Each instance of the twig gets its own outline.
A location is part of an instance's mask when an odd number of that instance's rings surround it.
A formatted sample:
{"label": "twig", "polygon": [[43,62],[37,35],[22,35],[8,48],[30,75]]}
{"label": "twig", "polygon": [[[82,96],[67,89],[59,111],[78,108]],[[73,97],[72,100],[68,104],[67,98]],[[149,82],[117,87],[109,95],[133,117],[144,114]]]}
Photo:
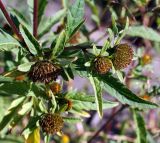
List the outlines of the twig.
{"label": "twig", "polygon": [[19,31],[14,23],[10,17],[9,14],[6,9],[4,5],[1,0],[0,1],[0,8],[4,15],[6,19],[10,25],[13,31],[17,36],[20,42],[21,41],[22,42],[23,41],[23,37],[22,36],[19,32]]}
{"label": "twig", "polygon": [[107,127],[108,127],[110,123],[113,119],[113,117],[114,119],[116,115],[117,115],[127,107],[128,106],[122,106],[121,108],[111,115],[105,124],[101,126],[101,128],[97,131],[95,133],[90,139],[88,142],[89,143],[91,143],[93,140],[94,139],[99,135],[101,131],[102,131]]}
{"label": "twig", "polygon": [[33,24],[33,35],[37,38],[38,22],[38,0],[34,0],[34,11]]}

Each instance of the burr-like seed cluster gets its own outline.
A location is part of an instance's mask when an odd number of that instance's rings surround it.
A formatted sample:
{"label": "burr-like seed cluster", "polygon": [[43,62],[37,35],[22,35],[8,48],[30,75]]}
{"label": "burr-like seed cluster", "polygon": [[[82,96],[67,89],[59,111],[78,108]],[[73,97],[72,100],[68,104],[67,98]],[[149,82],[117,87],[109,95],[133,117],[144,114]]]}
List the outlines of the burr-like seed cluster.
{"label": "burr-like seed cluster", "polygon": [[116,47],[116,51],[114,55],[113,64],[116,70],[118,70],[126,68],[131,62],[133,58],[133,51],[131,47],[127,44],[121,44]]}
{"label": "burr-like seed cluster", "polygon": [[34,82],[39,82],[47,84],[48,83],[54,80],[56,80],[56,79],[58,76],[61,70],[60,66],[56,65],[58,64],[53,64],[52,62],[48,61],[39,61],[37,62],[33,65],[32,65],[30,70],[28,74],[29,79],[33,81]]}
{"label": "burr-like seed cluster", "polygon": [[55,82],[54,83],[50,85],[50,88],[54,95],[55,94],[56,96],[56,94],[60,93],[61,89],[61,85],[59,83]]}
{"label": "burr-like seed cluster", "polygon": [[106,57],[97,57],[94,61],[94,70],[99,74],[106,74],[112,67],[112,65],[111,60]]}
{"label": "burr-like seed cluster", "polygon": [[43,132],[47,133],[48,134],[53,134],[57,132],[61,131],[61,130],[63,127],[64,122],[62,117],[58,114],[54,114],[48,113],[49,114],[45,114],[40,121],[41,122],[39,122]]}

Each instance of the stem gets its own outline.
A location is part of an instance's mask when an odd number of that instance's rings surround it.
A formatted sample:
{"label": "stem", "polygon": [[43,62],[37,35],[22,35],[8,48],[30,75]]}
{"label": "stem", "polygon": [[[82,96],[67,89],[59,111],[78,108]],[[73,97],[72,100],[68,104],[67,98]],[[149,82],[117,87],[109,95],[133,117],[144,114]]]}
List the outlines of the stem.
{"label": "stem", "polygon": [[111,115],[105,124],[101,126],[101,128],[97,131],[96,132],[91,138],[88,142],[89,143],[91,143],[93,140],[94,139],[100,134],[100,132],[110,125],[110,123],[115,117],[117,115],[124,110],[127,106],[122,106],[121,108]]}
{"label": "stem", "polygon": [[4,15],[7,21],[11,27],[13,31],[17,36],[20,42],[21,41],[22,42],[23,41],[23,37],[22,36],[19,32],[19,31],[14,23],[10,17],[10,16],[5,7],[1,0],[0,1],[0,8]]}
{"label": "stem", "polygon": [[38,23],[38,0],[34,0],[34,11],[33,15],[34,13],[33,22],[33,33],[34,37],[38,38],[37,37]]}

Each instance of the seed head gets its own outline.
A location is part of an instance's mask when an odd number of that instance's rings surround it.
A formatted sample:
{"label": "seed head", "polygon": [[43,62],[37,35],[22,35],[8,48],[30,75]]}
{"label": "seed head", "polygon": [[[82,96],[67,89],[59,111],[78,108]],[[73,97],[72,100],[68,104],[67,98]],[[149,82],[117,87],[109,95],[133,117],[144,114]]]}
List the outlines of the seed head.
{"label": "seed head", "polygon": [[105,74],[111,69],[112,65],[111,60],[106,57],[97,57],[94,61],[94,70],[99,74]]}
{"label": "seed head", "polygon": [[58,94],[59,92],[60,94],[61,88],[61,87],[59,83],[55,82],[54,83],[50,85],[50,88],[54,95]]}
{"label": "seed head", "polygon": [[62,117],[58,114],[53,114],[47,113],[49,114],[45,114],[40,121],[41,122],[39,122],[43,132],[47,133],[48,134],[53,134],[57,132],[61,131],[61,130],[63,127],[64,122]]}
{"label": "seed head", "polygon": [[54,80],[56,80],[56,79],[58,76],[61,70],[60,66],[49,61],[39,61],[37,62],[33,65],[32,65],[28,74],[29,79],[33,81],[34,82],[39,82],[47,84],[48,83]]}
{"label": "seed head", "polygon": [[127,44],[121,44],[117,46],[113,61],[113,64],[116,70],[118,70],[126,68],[131,62],[133,58],[133,51],[131,47]]}

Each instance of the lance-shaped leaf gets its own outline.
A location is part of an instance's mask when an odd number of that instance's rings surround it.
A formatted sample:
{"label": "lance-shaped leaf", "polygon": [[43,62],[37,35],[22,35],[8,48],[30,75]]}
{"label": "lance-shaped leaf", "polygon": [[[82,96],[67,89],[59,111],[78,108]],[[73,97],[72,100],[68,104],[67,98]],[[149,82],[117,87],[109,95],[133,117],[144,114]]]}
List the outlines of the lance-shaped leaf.
{"label": "lance-shaped leaf", "polygon": [[83,24],[84,19],[83,21],[84,11],[84,0],[76,0],[76,1],[73,5],[72,7],[71,5],[69,12],[68,10],[67,21],[66,29],[67,41],[76,31],[74,30],[78,28],[76,27],[79,27],[79,24],[80,26],[82,22]]}
{"label": "lance-shaped leaf", "polygon": [[101,85],[108,93],[116,98],[124,104],[132,105],[132,106],[140,108],[155,108],[159,106],[157,105],[156,104],[149,101],[144,100],[140,98],[137,96],[132,92],[124,85],[120,82],[119,81],[119,80],[115,78],[110,74],[106,74],[108,75],[99,75],[98,78],[101,82]]}
{"label": "lance-shaped leaf", "polygon": [[38,11],[38,22],[39,24],[43,15],[48,2],[47,0],[39,0]]}
{"label": "lance-shaped leaf", "polygon": [[136,143],[147,143],[147,132],[145,127],[145,123],[143,118],[138,112],[138,110],[137,112],[134,108],[133,111],[134,121],[136,125],[136,132],[137,136]]}
{"label": "lance-shaped leaf", "polygon": [[91,83],[93,87],[95,95],[95,99],[97,106],[97,110],[99,114],[100,117],[104,116],[103,115],[103,108],[102,93],[102,89],[100,85],[100,81],[95,77],[89,77]]}
{"label": "lance-shaped leaf", "polygon": [[29,24],[29,22],[23,14],[16,9],[12,8],[11,10],[11,14],[15,16],[16,16],[16,17],[20,23],[24,25],[25,27],[30,28],[31,31],[31,28]]}
{"label": "lance-shaped leaf", "polygon": [[15,48],[18,48],[20,45],[18,41],[8,34],[1,29],[0,30],[0,52],[3,51],[10,51]]}
{"label": "lance-shaped leaf", "polygon": [[153,41],[160,42],[160,34],[156,32],[156,31],[151,28],[142,26],[133,26],[129,27],[129,28],[127,32],[127,35],[135,37],[139,37]]}
{"label": "lance-shaped leaf", "polygon": [[67,123],[77,123],[82,122],[82,119],[81,118],[69,117],[63,117],[64,122]]}
{"label": "lance-shaped leaf", "polygon": [[4,129],[10,122],[15,115],[16,117],[16,112],[22,105],[25,99],[25,97],[21,97],[17,99],[12,102],[10,107],[9,108],[7,112],[0,123],[0,131]]}
{"label": "lance-shaped leaf", "polygon": [[[74,108],[81,110],[97,110],[97,106],[95,101],[95,97],[90,95],[84,94],[86,93],[76,92],[70,92],[65,96],[72,101],[73,107]],[[114,102],[108,101],[103,99],[103,110],[106,109],[112,108],[117,106],[119,104],[118,102]]]}
{"label": "lance-shaped leaf", "polygon": [[65,44],[65,40],[66,36],[65,31],[62,31],[59,36],[56,43],[55,47],[51,47],[52,49],[52,59],[55,59],[53,58],[58,56],[63,52]]}
{"label": "lance-shaped leaf", "polygon": [[35,38],[29,31],[25,26],[21,25],[20,26],[20,31],[28,48],[30,52],[34,55],[41,55],[41,53],[40,46],[38,42]]}
{"label": "lance-shaped leaf", "polygon": [[38,37],[40,38],[44,35],[49,32],[54,25],[60,21],[60,19],[61,19],[66,15],[66,11],[67,10],[63,9],[61,10],[56,13],[52,17],[48,18],[46,17],[42,17],[42,19],[38,29],[38,33],[39,33]]}
{"label": "lance-shaped leaf", "polygon": [[35,62],[30,62],[22,64],[17,67],[17,70],[23,72],[28,72],[29,71],[31,67]]}

